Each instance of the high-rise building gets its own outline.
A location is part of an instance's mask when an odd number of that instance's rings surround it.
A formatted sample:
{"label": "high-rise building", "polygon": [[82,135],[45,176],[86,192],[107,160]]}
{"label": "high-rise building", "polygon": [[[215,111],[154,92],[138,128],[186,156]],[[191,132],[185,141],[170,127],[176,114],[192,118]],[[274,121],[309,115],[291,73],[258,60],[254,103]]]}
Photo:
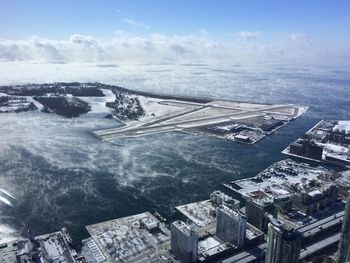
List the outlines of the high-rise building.
{"label": "high-rise building", "polygon": [[268,225],[268,241],[266,254],[265,259],[265,263],[298,263],[300,258],[300,238],[297,233],[293,228],[289,228],[284,225],[280,222],[272,218],[271,221]]}
{"label": "high-rise building", "polygon": [[272,198],[266,196],[266,194],[261,191],[255,191],[254,193],[250,193],[250,196],[245,196],[246,202],[246,214],[248,223],[252,224],[252,225],[266,233],[267,231],[269,221],[268,216],[270,215],[277,216],[277,210],[273,202]]}
{"label": "high-rise building", "polygon": [[348,191],[347,203],[346,206],[345,210],[344,219],[342,226],[341,235],[341,239],[339,243],[338,258],[338,263],[342,263],[349,262],[350,260],[350,191]]}
{"label": "high-rise building", "polygon": [[228,207],[232,209],[237,210],[240,208],[240,201],[233,198],[220,191],[215,191],[210,194],[210,201],[216,205],[218,206],[222,205],[226,205]]}
{"label": "high-rise building", "polygon": [[321,186],[310,186],[311,183],[306,183],[301,186],[303,190],[299,190],[295,192],[292,196],[293,206],[297,208],[300,211],[308,215],[311,215],[319,210],[323,210],[326,206],[331,206],[337,201],[338,195],[338,188],[335,184],[331,183],[325,183]]}
{"label": "high-rise building", "polygon": [[172,252],[177,259],[184,263],[196,262],[197,260],[198,238],[197,234],[193,231],[192,231],[190,227],[182,221],[179,220],[172,223],[171,228],[171,248]]}
{"label": "high-rise building", "polygon": [[247,225],[247,221],[246,217],[237,211],[231,209],[226,206],[220,206],[217,210],[217,219],[216,232],[218,236],[233,245],[237,247],[242,247],[244,243],[246,232]]}

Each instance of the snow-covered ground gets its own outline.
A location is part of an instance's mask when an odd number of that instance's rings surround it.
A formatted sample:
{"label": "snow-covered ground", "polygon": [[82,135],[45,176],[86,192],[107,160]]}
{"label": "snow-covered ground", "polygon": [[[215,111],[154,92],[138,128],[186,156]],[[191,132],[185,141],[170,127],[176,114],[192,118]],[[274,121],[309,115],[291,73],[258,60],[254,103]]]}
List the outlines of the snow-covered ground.
{"label": "snow-covered ground", "polygon": [[[131,95],[139,99],[141,105],[146,114],[137,120],[127,121],[124,124],[126,125],[122,128],[118,128],[119,131],[131,129],[132,128],[141,126],[149,122],[160,120],[164,118],[170,117],[188,111],[194,108],[189,104],[182,104],[176,103],[179,101],[171,100],[166,100],[157,98],[149,97],[138,95]],[[172,103],[166,103],[170,101]]]}
{"label": "snow-covered ground", "polygon": [[299,117],[304,114],[306,113],[306,111],[310,108],[306,106],[298,106],[298,112],[296,117],[295,118]]}
{"label": "snow-covered ground", "polygon": [[110,102],[115,101],[116,97],[114,93],[111,90],[107,89],[102,89],[102,93],[103,92],[105,96],[103,97],[77,97],[89,103],[91,107],[91,111],[87,114],[96,113],[110,113],[111,111],[111,109],[107,107],[106,106],[106,102]]}
{"label": "snow-covered ground", "polygon": [[31,102],[39,109],[37,110],[42,110],[44,107],[42,104],[32,98],[32,96],[23,96],[28,100],[26,101]]}
{"label": "snow-covered ground", "polygon": [[137,96],[137,97],[146,113],[145,112],[145,116],[140,119],[143,120],[148,120],[157,117],[162,117],[169,116],[182,110],[187,110],[185,109],[191,108],[191,106],[181,105],[167,105],[160,103],[165,101],[163,100],[165,99],[160,99],[156,98],[141,96]]}
{"label": "snow-covered ground", "polygon": [[9,100],[2,106],[0,106],[0,112],[4,113],[9,112],[14,112],[20,110],[24,110],[24,111],[30,108],[30,101],[26,100],[25,97],[13,96],[9,96]]}
{"label": "snow-covered ground", "polygon": [[234,109],[240,109],[244,110],[248,109],[253,110],[263,109],[266,107],[268,107],[272,105],[264,104],[259,104],[243,102],[230,101],[222,100],[217,100],[207,103],[207,105],[211,105],[217,107],[226,107]]}

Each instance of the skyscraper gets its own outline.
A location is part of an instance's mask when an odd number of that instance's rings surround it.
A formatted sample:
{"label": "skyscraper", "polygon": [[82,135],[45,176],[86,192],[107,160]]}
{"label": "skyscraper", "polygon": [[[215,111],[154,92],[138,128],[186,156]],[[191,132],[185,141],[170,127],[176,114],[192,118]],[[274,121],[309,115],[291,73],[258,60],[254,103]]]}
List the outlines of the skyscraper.
{"label": "skyscraper", "polygon": [[261,191],[257,191],[248,194],[251,196],[245,196],[246,202],[246,211],[247,221],[254,226],[264,232],[267,232],[268,224],[269,222],[268,215],[273,215],[275,218],[277,215],[277,209],[273,203],[273,199],[267,196]]}
{"label": "skyscraper", "polygon": [[297,233],[293,228],[289,228],[287,227],[277,220],[271,219],[271,221],[268,225],[268,242],[265,260],[266,263],[298,263],[300,256],[300,239]]}
{"label": "skyscraper", "polygon": [[243,246],[246,232],[247,219],[244,215],[225,206],[220,206],[217,210],[217,221],[216,232],[218,236],[233,245],[237,247]]}
{"label": "skyscraper", "polygon": [[347,203],[346,206],[345,210],[344,219],[342,226],[341,235],[341,239],[339,243],[338,258],[338,263],[342,263],[349,262],[350,260],[350,191],[348,191]]}
{"label": "skyscraper", "polygon": [[196,233],[191,230],[189,226],[180,220],[179,220],[172,223],[171,228],[171,248],[172,252],[177,258],[179,260],[184,263],[196,262],[197,258],[198,241],[198,237]]}

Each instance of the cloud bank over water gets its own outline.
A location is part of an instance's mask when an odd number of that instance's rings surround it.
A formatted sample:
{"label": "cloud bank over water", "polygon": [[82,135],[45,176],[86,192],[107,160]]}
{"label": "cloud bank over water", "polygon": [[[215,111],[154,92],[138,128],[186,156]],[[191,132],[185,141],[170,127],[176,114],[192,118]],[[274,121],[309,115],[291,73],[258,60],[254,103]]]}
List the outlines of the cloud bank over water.
{"label": "cloud bank over water", "polygon": [[218,40],[211,36],[205,29],[201,29],[196,35],[173,35],[151,34],[147,36],[139,36],[120,31],[116,31],[115,35],[108,39],[98,39],[92,36],[77,34],[71,36],[66,39],[56,40],[43,38],[35,36],[25,39],[16,40],[0,39],[0,61],[31,61],[65,63],[134,61],[164,61],[203,60],[211,61],[228,60],[275,59],[287,59],[312,61],[320,59],[343,57],[350,54],[350,50],[333,44],[316,40],[304,33],[283,34],[275,41],[265,40],[270,37],[259,31],[240,31],[223,40]]}

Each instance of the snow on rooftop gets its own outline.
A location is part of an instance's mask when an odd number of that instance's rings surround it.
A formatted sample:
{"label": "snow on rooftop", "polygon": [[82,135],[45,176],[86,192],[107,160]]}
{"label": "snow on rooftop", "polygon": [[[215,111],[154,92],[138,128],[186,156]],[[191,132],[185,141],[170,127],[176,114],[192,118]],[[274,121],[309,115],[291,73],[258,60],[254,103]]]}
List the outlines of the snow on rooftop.
{"label": "snow on rooftop", "polygon": [[308,194],[313,197],[319,195],[321,195],[323,193],[319,190],[314,190],[308,193]]}
{"label": "snow on rooftop", "polygon": [[257,237],[258,236],[257,233],[247,228],[246,231],[246,238],[249,240],[251,240]]}
{"label": "snow on rooftop", "polygon": [[188,218],[199,227],[203,227],[215,223],[215,217],[212,215],[216,212],[216,207],[209,201],[211,200],[204,200],[206,201],[202,201],[188,204],[180,206],[178,206],[175,208]]}
{"label": "snow on rooftop", "polygon": [[340,160],[349,162],[350,164],[350,154],[349,156],[339,153],[328,153],[327,156]]}
{"label": "snow on rooftop", "polygon": [[[8,247],[14,247],[14,249],[11,249],[11,253],[15,253],[18,261],[3,261],[6,262],[26,262],[26,259],[30,258],[36,255],[39,250],[41,254],[41,262],[66,263],[71,263],[74,261],[73,259],[76,254],[75,250],[68,246],[62,233],[63,232],[55,232],[35,237],[33,242],[32,239],[24,239],[22,238],[7,244]],[[0,250],[0,262],[4,262],[1,260],[4,256]],[[5,255],[6,257],[6,250]]]}
{"label": "snow on rooftop", "polygon": [[174,222],[173,221],[174,226],[175,226],[184,233],[189,236],[191,233],[191,228],[185,223],[182,221],[178,220]]}
{"label": "snow on rooftop", "polygon": [[322,183],[321,177],[330,173],[326,168],[320,167],[313,167],[307,164],[297,163],[291,160],[283,160],[270,166],[255,177],[236,181],[235,183],[242,188],[237,191],[244,195],[249,195],[258,201],[259,197],[254,197],[254,193],[262,192],[271,197],[280,197],[278,196],[289,194],[291,187],[293,187],[301,191],[309,189],[309,183],[312,179]]}
{"label": "snow on rooftop", "polygon": [[348,144],[347,146],[349,147],[337,145],[332,143],[321,143],[317,142],[317,144],[323,147],[323,155],[326,156],[328,156],[337,159],[350,162],[350,149]]}
{"label": "snow on rooftop", "polygon": [[346,153],[350,151],[350,149],[346,147],[338,145],[331,143],[326,143],[324,144],[320,143],[316,143],[319,145],[323,146],[325,151],[327,152],[340,153]]}
{"label": "snow on rooftop", "polygon": [[[82,249],[82,255],[86,258],[88,262],[90,262],[88,257],[91,257],[99,263],[101,262],[105,262],[106,258],[103,255],[101,251],[94,240],[91,237],[82,241],[84,245]],[[87,250],[86,251],[86,246],[89,249]],[[90,252],[87,251],[90,250]],[[93,261],[92,259],[91,261]]]}
{"label": "snow on rooftop", "polygon": [[211,236],[209,236],[204,239],[199,241],[198,244],[198,253],[203,253],[208,250],[216,247],[220,245],[221,243],[213,237]]}
{"label": "snow on rooftop", "polygon": [[342,176],[340,176],[340,177],[336,179],[336,183],[341,185],[344,186],[350,187],[350,170],[348,170],[343,172],[342,171]]}
{"label": "snow on rooftop", "polygon": [[350,132],[350,121],[338,121],[338,124],[333,127],[333,131],[339,130],[340,131],[344,130],[347,134],[348,133]]}
{"label": "snow on rooftop", "polygon": [[42,240],[43,248],[44,246],[45,250],[50,258],[50,259],[55,260],[62,262],[66,261],[65,260],[65,251],[60,241],[56,235],[50,235],[46,240]]}
{"label": "snow on rooftop", "polygon": [[239,212],[232,209],[224,205],[217,208],[226,214],[236,219],[237,220],[241,220],[242,216]]}
{"label": "snow on rooftop", "polygon": [[151,226],[150,228],[154,229],[154,223],[159,224],[159,222],[153,215],[148,212],[131,216],[112,220],[88,226],[86,228],[96,243],[99,248],[106,257],[117,262],[121,261],[123,262],[133,260],[133,258],[151,253],[156,249],[157,244],[162,244],[170,239],[168,231],[163,228],[159,228],[159,231],[152,233],[147,230],[147,226]]}

